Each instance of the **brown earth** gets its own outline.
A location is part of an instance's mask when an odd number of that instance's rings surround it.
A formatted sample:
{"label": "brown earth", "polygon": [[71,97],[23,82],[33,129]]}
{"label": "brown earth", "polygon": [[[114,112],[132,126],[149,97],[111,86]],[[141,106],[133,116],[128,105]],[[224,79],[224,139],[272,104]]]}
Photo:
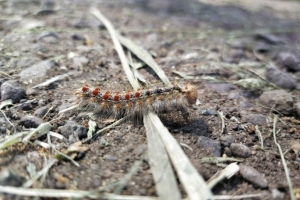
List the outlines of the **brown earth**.
{"label": "brown earth", "polygon": [[[17,85],[26,90],[26,95],[17,99],[14,106],[2,108],[12,125],[0,114],[1,140],[27,128],[34,128],[42,122],[51,121],[52,131],[61,134],[65,137],[62,141],[54,137],[51,141],[59,151],[63,151],[79,139],[83,140],[87,137],[88,117],[81,113],[67,112],[60,119],[58,112],[68,107],[77,101],[73,93],[86,84],[115,90],[127,88],[128,83],[110,37],[102,23],[92,16],[89,11],[90,6],[97,7],[124,36],[153,53],[157,62],[172,81],[177,82],[184,79],[171,72],[175,70],[192,77],[192,83],[197,86],[201,104],[190,109],[193,117],[189,122],[182,124],[169,119],[168,114],[161,114],[163,122],[179,143],[183,144],[183,150],[206,181],[230,162],[216,163],[202,163],[201,158],[212,156],[234,157],[243,160],[242,165],[255,168],[267,181],[266,187],[249,180],[241,173],[236,174],[231,179],[220,182],[213,190],[214,195],[237,195],[262,193],[261,199],[291,199],[283,165],[272,135],[274,114],[279,117],[275,130],[281,130],[277,135],[277,140],[285,154],[286,162],[295,191],[300,188],[300,160],[291,148],[299,148],[300,130],[300,104],[299,82],[300,68],[299,34],[300,4],[296,1],[252,1],[252,3],[224,1],[212,3],[208,1],[159,0],[119,1],[80,1],[0,0],[0,70],[1,100],[4,100],[4,83],[15,79]],[[75,166],[67,160],[60,161],[51,168],[43,184],[43,188],[93,190],[122,179],[129,171],[136,160],[140,159],[147,148],[145,129],[130,122],[126,122],[113,128],[88,144],[84,144],[89,150],[77,154],[75,159],[81,167]],[[0,168],[2,172],[9,170],[11,174],[9,182],[0,176],[0,185],[21,186],[30,176],[27,167],[32,162],[38,171],[43,168],[44,158],[54,157],[55,152],[34,144],[19,144],[0,151]],[[121,194],[134,195],[156,196],[155,185],[147,158],[145,158],[139,170],[134,174]],[[152,83],[157,84],[159,78],[146,66],[138,71]],[[62,74],[68,74],[68,76],[45,87],[33,87],[53,77]],[[254,125],[258,125],[264,140],[264,149],[260,149],[260,142]],[[107,126],[108,121],[97,119],[97,130]],[[226,128],[222,132],[222,120],[216,111],[223,111]],[[242,144],[249,152],[242,152],[230,143]],[[16,197],[1,194],[0,198],[12,199]],[[249,80],[253,79],[242,86],[236,82]],[[38,117],[33,119],[23,118],[29,115]],[[182,189],[182,196],[186,197],[186,192]],[[40,140],[47,143],[47,137]],[[264,77],[275,85],[265,81]],[[261,85],[255,85],[257,79]],[[114,188],[106,190],[114,192]]]}

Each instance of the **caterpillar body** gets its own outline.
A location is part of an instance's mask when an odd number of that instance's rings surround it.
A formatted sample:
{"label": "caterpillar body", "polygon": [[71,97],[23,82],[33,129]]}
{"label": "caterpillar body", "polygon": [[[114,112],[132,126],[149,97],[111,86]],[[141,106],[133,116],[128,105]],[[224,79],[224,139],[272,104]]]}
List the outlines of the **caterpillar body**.
{"label": "caterpillar body", "polygon": [[134,121],[141,121],[144,114],[152,110],[158,114],[161,113],[171,112],[178,110],[186,112],[188,107],[196,103],[198,97],[197,88],[191,84],[187,84],[183,86],[175,85],[171,87],[165,87],[141,89],[140,88],[135,91],[131,91],[131,90],[119,92],[120,91],[113,92],[99,89],[101,87],[91,87],[86,85],[76,91],[75,95],[80,99],[79,108],[84,111],[91,111],[96,115],[104,118],[108,118],[112,117],[117,119],[122,117],[127,116]]}

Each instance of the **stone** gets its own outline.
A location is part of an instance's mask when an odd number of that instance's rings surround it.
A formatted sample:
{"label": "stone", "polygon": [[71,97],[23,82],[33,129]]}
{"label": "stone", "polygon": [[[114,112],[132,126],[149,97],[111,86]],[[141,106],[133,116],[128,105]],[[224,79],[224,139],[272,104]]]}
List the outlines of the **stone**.
{"label": "stone", "polygon": [[252,167],[251,166],[247,166],[242,164],[240,164],[240,174],[241,174],[243,178],[262,189],[268,187],[268,183],[266,179],[263,174],[262,174]]}
{"label": "stone", "polygon": [[27,128],[35,128],[39,126],[39,125],[43,123],[43,120],[39,118],[32,116],[25,116],[21,118],[19,122],[19,124],[25,126]]}
{"label": "stone", "polygon": [[242,144],[238,143],[233,143],[230,145],[230,149],[231,149],[233,155],[237,157],[247,158],[248,157],[252,154],[251,153],[250,149],[246,146]]}
{"label": "stone", "polygon": [[292,90],[296,88],[297,86],[296,80],[287,73],[282,71],[271,65],[268,65],[266,68],[265,75],[267,80],[280,87],[286,89]]}
{"label": "stone", "polygon": [[27,81],[36,79],[41,78],[47,75],[47,73],[51,68],[55,66],[55,64],[53,61],[49,60],[44,60],[46,61],[42,61],[30,67],[23,70],[19,73],[20,79],[22,81]]}
{"label": "stone", "polygon": [[245,114],[240,116],[242,116],[242,122],[249,123],[251,123],[255,125],[262,125],[266,124],[267,120],[266,122],[266,116],[265,116],[261,114]]}
{"label": "stone", "polygon": [[47,113],[48,109],[48,106],[45,106],[38,108],[34,113],[35,116],[40,118],[44,118],[42,117]]}
{"label": "stone", "polygon": [[198,144],[199,148],[200,148],[206,151],[209,155],[217,157],[220,157],[221,155],[221,145],[220,141],[213,140],[207,137],[201,136],[199,136],[198,140]]}
{"label": "stone", "polygon": [[233,135],[223,135],[222,137],[221,135],[220,141],[223,146],[228,147],[233,143],[235,142],[235,139]]}
{"label": "stone", "polygon": [[60,133],[65,137],[68,138],[73,134],[80,139],[82,139],[87,137],[87,133],[88,131],[85,127],[78,124],[74,121],[67,121],[67,123],[60,129]]}
{"label": "stone", "polygon": [[228,99],[238,99],[240,95],[239,94],[237,91],[233,91],[228,94]]}
{"label": "stone", "polygon": [[23,181],[21,177],[16,174],[15,174],[6,168],[4,168],[0,173],[0,185],[5,186],[12,186],[17,187],[21,186]]}
{"label": "stone", "polygon": [[7,100],[8,99],[12,99],[12,102],[15,103],[19,103],[22,98],[26,97],[26,92],[24,88],[19,85],[17,81],[12,80],[4,82],[1,86],[1,101]]}
{"label": "stone", "polygon": [[284,194],[277,189],[272,189],[271,193],[272,195],[272,199],[275,200],[283,200],[284,198]]}
{"label": "stone", "polygon": [[295,104],[295,108],[299,118],[300,116],[300,102],[298,102]]}
{"label": "stone", "polygon": [[278,62],[280,63],[289,70],[294,71],[300,71],[300,64],[299,60],[293,53],[287,52],[281,52],[280,54],[279,52],[278,58]]}
{"label": "stone", "polygon": [[27,102],[23,103],[19,106],[20,110],[28,111],[32,110],[33,107],[31,103],[25,103]]}
{"label": "stone", "polygon": [[57,34],[53,32],[44,32],[40,34],[38,38],[38,41],[40,41],[50,44],[57,44],[59,40],[59,38]]}
{"label": "stone", "polygon": [[282,38],[279,37],[275,35],[268,33],[258,32],[255,34],[255,38],[258,40],[261,40],[269,44],[276,45],[276,44],[280,44],[284,43],[282,39]]}
{"label": "stone", "polygon": [[261,104],[271,109],[272,108],[276,111],[277,111],[284,115],[289,115],[293,114],[294,110],[293,105],[293,100],[292,95],[284,90],[275,90],[271,91],[265,91],[258,99]]}

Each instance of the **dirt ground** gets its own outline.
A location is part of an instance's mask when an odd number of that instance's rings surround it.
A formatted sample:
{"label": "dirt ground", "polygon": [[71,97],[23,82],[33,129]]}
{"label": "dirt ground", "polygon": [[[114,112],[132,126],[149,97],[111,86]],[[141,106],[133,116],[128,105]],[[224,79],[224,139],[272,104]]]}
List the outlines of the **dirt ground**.
{"label": "dirt ground", "polygon": [[[204,162],[202,158],[209,157],[238,158],[242,170],[228,180],[224,180],[212,189],[214,195],[224,195],[263,194],[260,198],[251,199],[291,199],[288,183],[281,158],[273,136],[274,120],[277,115],[276,131],[280,130],[276,137],[282,149],[296,196],[300,199],[300,159],[297,154],[300,150],[300,49],[300,3],[296,1],[245,1],[215,1],[153,0],[100,1],[58,0],[0,0],[0,71],[1,101],[12,98],[14,105],[1,108],[6,117],[0,113],[0,137],[2,141],[15,134],[29,128],[35,128],[44,122],[50,122],[52,126],[51,131],[60,134],[65,138],[50,137],[57,150],[63,152],[72,144],[87,137],[89,119],[86,113],[74,112],[58,113],[77,102],[74,92],[86,84],[117,90],[128,88],[128,82],[110,37],[102,23],[90,14],[89,8],[93,6],[99,9],[123,35],[152,53],[158,63],[173,82],[192,82],[198,88],[198,98],[201,104],[189,109],[193,117],[189,122],[180,123],[170,119],[170,113],[160,115],[164,124],[181,145],[184,151],[201,175],[207,180],[231,162]],[[73,157],[80,167],[65,159],[52,166],[41,188],[92,190],[108,185],[122,179],[130,170],[136,160],[140,160],[147,148],[147,140],[144,127],[128,121],[113,128],[91,142],[83,145],[84,149]],[[26,145],[19,143],[7,148],[0,150],[0,185],[20,186],[31,178],[29,165],[37,171],[43,169],[44,158],[53,158],[56,152],[32,143]],[[131,178],[121,194],[126,195],[157,196],[155,185],[147,158],[144,158],[140,167]],[[155,85],[160,81],[148,67],[144,66],[138,70],[149,82]],[[45,86],[34,87],[59,74],[65,77]],[[97,130],[111,124],[109,120],[97,119]],[[17,196],[0,194],[0,199],[15,199]],[[222,121],[219,112],[224,114],[225,127],[222,131]],[[256,127],[260,130],[263,140],[263,149]],[[182,197],[188,196],[180,186]],[[36,188],[40,187],[38,181],[31,187]],[[48,137],[39,139],[47,144]],[[114,192],[115,187],[105,190],[109,192]],[[251,171],[252,175],[241,171]],[[182,72],[181,76],[173,72]],[[133,58],[136,63],[140,60]]]}

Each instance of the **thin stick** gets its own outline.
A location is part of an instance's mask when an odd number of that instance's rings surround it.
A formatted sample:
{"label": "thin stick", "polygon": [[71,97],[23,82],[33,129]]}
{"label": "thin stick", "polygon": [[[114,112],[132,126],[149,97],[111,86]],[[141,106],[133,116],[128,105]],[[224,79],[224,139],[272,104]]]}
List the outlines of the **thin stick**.
{"label": "thin stick", "polygon": [[221,133],[223,134],[225,131],[225,127],[224,116],[222,111],[219,111],[217,112],[220,118],[221,118],[222,124],[222,128],[221,131],[222,129]]}
{"label": "thin stick", "polygon": [[262,134],[259,129],[257,125],[255,127],[255,131],[257,134],[259,139],[260,145],[261,143],[261,149],[264,150],[264,147]]}
{"label": "thin stick", "polygon": [[282,152],[281,146],[280,146],[278,142],[277,144],[276,133],[276,127],[277,117],[278,116],[274,115],[273,126],[273,131],[274,143],[276,144],[279,151],[282,162],[282,166],[283,165],[286,177],[289,188],[290,195],[292,200],[296,200],[296,198],[294,192],[292,183],[290,178],[289,171],[286,164],[284,156]]}
{"label": "thin stick", "polygon": [[120,59],[125,72],[128,79],[135,91],[136,90],[139,88],[139,84],[137,80],[133,75],[132,71],[131,71],[129,66],[128,61],[121,45],[118,39],[118,35],[114,28],[107,18],[98,10],[96,8],[92,8],[91,7],[90,12],[102,22],[108,31],[114,44],[116,50]]}

